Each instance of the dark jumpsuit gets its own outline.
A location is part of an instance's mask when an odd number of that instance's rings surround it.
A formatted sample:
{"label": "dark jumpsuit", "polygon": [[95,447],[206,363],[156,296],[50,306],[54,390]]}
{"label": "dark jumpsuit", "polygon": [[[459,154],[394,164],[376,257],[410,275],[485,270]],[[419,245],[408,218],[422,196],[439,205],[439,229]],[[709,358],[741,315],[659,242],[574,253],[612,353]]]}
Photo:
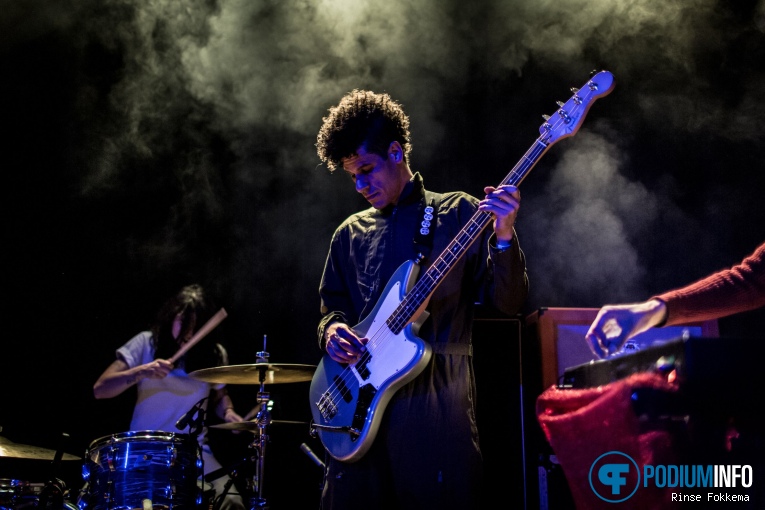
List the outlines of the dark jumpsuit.
{"label": "dark jumpsuit", "polygon": [[[416,335],[433,346],[433,355],[423,372],[396,392],[387,405],[376,437],[368,452],[356,462],[342,462],[329,458],[322,504],[323,510],[364,509],[477,509],[482,472],[482,463],[475,412],[475,381],[472,362],[471,331],[475,302],[485,302],[508,314],[517,313],[526,299],[528,288],[525,260],[515,235],[511,247],[503,251],[496,250],[493,229],[488,226],[433,292],[427,309],[430,315]],[[407,184],[397,205],[380,210],[372,208],[350,216],[334,232],[320,287],[322,319],[318,329],[319,343],[323,350],[324,329],[332,322],[341,321],[353,326],[359,323],[375,306],[393,273],[407,260],[413,260],[421,249],[413,241],[422,221],[424,205],[434,203],[437,209],[432,250],[420,271],[420,276],[449,244],[477,210],[478,199],[462,192],[440,194],[424,191],[421,175],[415,174],[413,180]]]}

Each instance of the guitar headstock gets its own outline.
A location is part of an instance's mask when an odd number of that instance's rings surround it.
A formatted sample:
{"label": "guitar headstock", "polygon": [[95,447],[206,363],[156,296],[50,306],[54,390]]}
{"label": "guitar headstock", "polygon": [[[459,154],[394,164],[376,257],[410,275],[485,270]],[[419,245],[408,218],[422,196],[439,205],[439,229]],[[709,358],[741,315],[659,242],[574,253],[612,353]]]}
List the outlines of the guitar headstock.
{"label": "guitar headstock", "polygon": [[563,138],[574,135],[580,127],[588,110],[596,99],[608,95],[614,88],[614,78],[611,72],[603,70],[595,74],[579,89],[571,89],[575,93],[565,104],[558,101],[559,109],[549,117],[545,116],[545,121],[540,127],[541,141],[548,145],[552,144]]}

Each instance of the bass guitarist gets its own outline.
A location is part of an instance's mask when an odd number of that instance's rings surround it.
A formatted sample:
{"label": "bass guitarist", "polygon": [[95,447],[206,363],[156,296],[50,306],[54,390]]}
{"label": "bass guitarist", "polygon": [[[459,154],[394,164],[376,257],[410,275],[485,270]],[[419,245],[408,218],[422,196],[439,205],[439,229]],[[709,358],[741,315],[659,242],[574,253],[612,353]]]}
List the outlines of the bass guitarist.
{"label": "bass guitarist", "polygon": [[[475,302],[487,303],[510,315],[519,312],[529,292],[526,265],[514,227],[521,199],[517,186],[484,187],[485,197],[482,201],[464,192],[434,193],[424,188],[421,174],[412,172],[409,165],[411,147],[408,115],[388,94],[353,89],[328,111],[317,137],[317,154],[331,172],[339,169],[348,175],[372,208],[350,215],[334,232],[319,288],[322,318],[318,328],[318,341],[324,357],[343,368],[351,367],[354,380],[377,375],[389,365],[394,376],[412,370],[413,377],[368,395],[344,383],[336,393],[329,389],[311,401],[317,413],[331,421],[339,406],[363,397],[365,403],[355,406],[360,409],[370,402],[371,433],[365,434],[348,427],[320,428],[328,459],[322,502],[322,510],[474,509],[479,507],[483,468],[475,412],[476,389],[472,361],[471,331]],[[412,295],[396,291],[395,278],[407,261],[421,261],[417,268],[420,277],[452,243],[461,247],[464,228],[478,210],[486,212],[492,227],[478,231],[465,253],[441,274],[416,312],[416,327],[398,336],[415,335],[413,342],[423,344],[411,366],[396,367],[395,348],[380,353],[395,354],[390,362],[381,360],[381,354],[374,354],[373,364],[363,361],[377,341],[379,323],[386,320],[389,303],[380,303],[387,296]],[[350,441],[359,448],[349,455],[332,455],[335,442]],[[328,377],[332,385],[344,376]],[[355,325],[365,321],[363,332]],[[364,320],[375,314],[379,321]],[[409,291],[409,281],[400,282]]]}

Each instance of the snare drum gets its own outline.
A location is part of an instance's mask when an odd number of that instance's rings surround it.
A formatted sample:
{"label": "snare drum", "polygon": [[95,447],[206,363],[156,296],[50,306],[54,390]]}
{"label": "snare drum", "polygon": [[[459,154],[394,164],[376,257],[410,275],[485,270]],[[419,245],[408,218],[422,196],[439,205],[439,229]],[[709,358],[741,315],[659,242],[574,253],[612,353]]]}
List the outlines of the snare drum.
{"label": "snare drum", "polygon": [[103,437],[92,442],[86,454],[83,469],[85,484],[78,505],[81,510],[130,510],[147,508],[173,510],[193,510],[202,502],[202,490],[197,483],[202,471],[201,449],[196,438],[189,435],[158,431],[131,431]]}

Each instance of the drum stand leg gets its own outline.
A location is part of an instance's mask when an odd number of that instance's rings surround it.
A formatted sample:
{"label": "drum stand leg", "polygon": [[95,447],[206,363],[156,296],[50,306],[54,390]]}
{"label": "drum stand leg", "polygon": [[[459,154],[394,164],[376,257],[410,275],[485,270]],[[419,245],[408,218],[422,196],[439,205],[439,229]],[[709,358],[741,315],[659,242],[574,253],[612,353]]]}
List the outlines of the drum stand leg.
{"label": "drum stand leg", "polygon": [[257,352],[257,362],[265,365],[259,369],[259,391],[257,397],[260,408],[254,419],[258,426],[259,435],[253,440],[252,447],[257,451],[256,468],[253,481],[255,493],[251,500],[251,510],[267,510],[268,508],[266,501],[263,496],[263,482],[265,463],[266,446],[269,439],[267,432],[267,428],[271,421],[271,414],[268,405],[270,398],[270,394],[264,390],[267,373],[267,367],[269,354],[266,350],[266,338],[264,335],[263,351]]}
{"label": "drum stand leg", "polygon": [[270,399],[269,393],[264,390],[264,384],[262,380],[266,377],[264,373],[261,378],[260,389],[258,393],[258,401],[261,405],[259,410],[255,417],[255,421],[258,423],[259,433],[254,439],[252,445],[257,453],[256,468],[254,476],[254,488],[257,494],[251,498],[251,510],[267,509],[267,503],[263,496],[263,480],[265,464],[265,458],[266,446],[269,438],[266,431],[267,427],[271,421],[271,415],[268,409],[268,403]]}

